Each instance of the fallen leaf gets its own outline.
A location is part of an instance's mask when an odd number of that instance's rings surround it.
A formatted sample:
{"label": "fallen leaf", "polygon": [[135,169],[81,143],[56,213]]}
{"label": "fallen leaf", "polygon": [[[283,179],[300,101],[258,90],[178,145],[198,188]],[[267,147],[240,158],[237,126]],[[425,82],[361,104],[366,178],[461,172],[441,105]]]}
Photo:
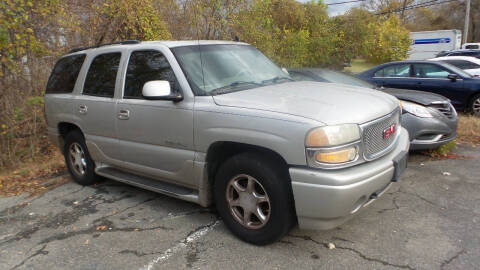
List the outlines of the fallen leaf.
{"label": "fallen leaf", "polygon": [[452,174],[449,172],[443,172],[442,174],[445,176],[449,176]]}
{"label": "fallen leaf", "polygon": [[327,247],[329,248],[327,249],[335,249],[336,248],[334,244],[332,243],[328,243]]}
{"label": "fallen leaf", "polygon": [[107,226],[105,225],[99,225],[101,226],[97,226],[96,229],[98,231],[106,230],[107,228]]}

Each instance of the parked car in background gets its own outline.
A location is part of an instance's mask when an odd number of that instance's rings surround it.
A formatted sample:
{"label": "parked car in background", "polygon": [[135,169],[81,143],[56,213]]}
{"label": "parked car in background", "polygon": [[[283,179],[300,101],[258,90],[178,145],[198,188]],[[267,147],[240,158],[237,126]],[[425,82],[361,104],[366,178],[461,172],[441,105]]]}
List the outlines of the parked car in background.
{"label": "parked car in background", "polygon": [[350,85],[375,89],[392,95],[401,100],[403,107],[403,112],[401,120],[402,125],[406,128],[409,133],[411,142],[410,149],[415,150],[433,149],[455,139],[457,127],[458,117],[456,112],[448,99],[442,96],[430,93],[403,89],[381,88],[353,76],[340,72],[324,69],[289,69],[289,74],[293,79],[301,81],[314,81],[346,84]]}
{"label": "parked car in background", "polygon": [[475,77],[464,71],[452,65],[439,61],[399,61],[387,63],[377,66],[359,74],[358,77],[381,87],[385,87],[407,89],[431,92],[449,98],[456,109],[462,111],[469,111],[480,117],[480,79]]}
{"label": "parked car in background", "polygon": [[400,124],[401,107],[398,100],[389,95],[369,89],[316,82],[296,82],[258,50],[246,43],[223,41],[155,41],[147,42],[130,41],[74,50],[57,61],[48,82],[45,97],[45,108],[49,137],[63,152],[68,170],[77,183],[87,185],[95,183],[98,175],[206,206],[214,204],[225,225],[239,238],[254,244],[263,245],[276,241],[288,232],[297,221],[303,229],[331,229],[343,223],[386,191],[400,176],[406,168],[409,146],[408,132]]}
{"label": "parked car in background", "polygon": [[462,45],[461,49],[480,49],[480,43],[466,43]]}
{"label": "parked car in background", "polygon": [[468,50],[464,49],[462,50],[457,50],[443,51],[437,54],[436,57],[453,56],[469,56],[473,57],[480,58],[480,50]]}
{"label": "parked car in background", "polygon": [[480,59],[474,57],[468,56],[448,56],[444,57],[441,57],[429,59],[432,61],[441,61],[447,63],[463,70],[471,74],[471,75],[478,76],[480,75]]}

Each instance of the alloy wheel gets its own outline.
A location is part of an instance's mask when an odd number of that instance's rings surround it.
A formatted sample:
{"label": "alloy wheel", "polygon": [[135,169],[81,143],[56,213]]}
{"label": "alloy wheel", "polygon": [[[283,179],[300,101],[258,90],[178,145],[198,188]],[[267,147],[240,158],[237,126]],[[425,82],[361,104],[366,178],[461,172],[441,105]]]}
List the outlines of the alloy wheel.
{"label": "alloy wheel", "polygon": [[475,100],[474,101],[472,105],[472,109],[474,114],[478,116],[480,116],[480,97]]}
{"label": "alloy wheel", "polygon": [[270,217],[271,211],[270,201],[265,189],[258,180],[251,176],[245,174],[241,174],[232,178],[229,182],[226,189],[226,197],[231,213],[237,222],[238,222],[243,226],[249,229],[259,229],[266,225]]}
{"label": "alloy wheel", "polygon": [[74,142],[70,145],[69,150],[69,159],[71,167],[76,174],[80,176],[83,176],[86,172],[87,166],[85,153],[83,149],[80,144]]}

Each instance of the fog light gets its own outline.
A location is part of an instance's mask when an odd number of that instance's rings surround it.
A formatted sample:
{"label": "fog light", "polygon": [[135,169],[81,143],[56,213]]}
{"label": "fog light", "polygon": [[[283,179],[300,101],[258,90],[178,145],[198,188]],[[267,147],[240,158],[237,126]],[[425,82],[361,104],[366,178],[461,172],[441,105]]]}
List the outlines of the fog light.
{"label": "fog light", "polygon": [[348,148],[330,152],[317,152],[315,157],[318,162],[325,163],[335,164],[336,163],[343,163],[355,160],[358,152],[356,147],[350,147]]}

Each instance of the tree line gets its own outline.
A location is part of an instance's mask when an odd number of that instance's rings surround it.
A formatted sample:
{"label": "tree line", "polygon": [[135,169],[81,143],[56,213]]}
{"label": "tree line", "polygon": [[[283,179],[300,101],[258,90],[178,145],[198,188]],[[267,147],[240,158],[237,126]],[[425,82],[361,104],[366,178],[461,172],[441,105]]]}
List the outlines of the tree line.
{"label": "tree line", "polygon": [[341,16],[328,17],[327,6],[321,1],[302,3],[292,0],[2,0],[0,4],[0,111],[0,167],[27,158],[34,158],[43,144],[42,137],[45,125],[43,118],[43,92],[52,67],[58,57],[75,47],[95,45],[130,39],[144,40],[207,39],[240,40],[254,45],[278,64],[285,67],[328,67],[340,69],[354,58],[363,58],[370,62],[377,63],[406,58],[410,42],[406,23],[397,15],[378,16],[364,7],[353,9]]}

